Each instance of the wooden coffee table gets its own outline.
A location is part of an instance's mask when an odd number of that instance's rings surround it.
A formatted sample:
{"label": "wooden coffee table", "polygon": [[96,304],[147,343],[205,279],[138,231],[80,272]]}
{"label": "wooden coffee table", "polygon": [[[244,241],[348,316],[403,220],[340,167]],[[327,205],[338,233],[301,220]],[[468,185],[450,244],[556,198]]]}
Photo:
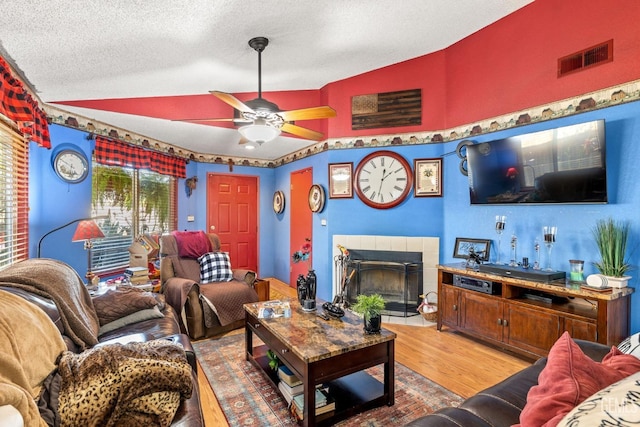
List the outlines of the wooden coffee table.
{"label": "wooden coffee table", "polygon": [[[315,313],[304,312],[297,301],[291,301],[292,317],[285,318],[258,319],[258,304],[245,304],[245,320],[246,359],[263,369],[276,384],[278,374],[268,366],[267,349],[271,349],[278,357],[304,383],[304,415],[302,423],[305,426],[330,425],[366,410],[386,404],[390,406],[394,404],[394,342],[396,334],[383,328],[380,334],[364,335],[362,319],[348,311],[342,319],[324,320]],[[315,417],[315,393],[310,393],[319,383],[329,387],[329,393],[336,401],[335,411]],[[380,364],[384,364],[384,379],[382,384],[363,370]],[[254,345],[254,335],[264,343]],[[323,301],[318,300],[318,312],[322,311],[321,306]]]}

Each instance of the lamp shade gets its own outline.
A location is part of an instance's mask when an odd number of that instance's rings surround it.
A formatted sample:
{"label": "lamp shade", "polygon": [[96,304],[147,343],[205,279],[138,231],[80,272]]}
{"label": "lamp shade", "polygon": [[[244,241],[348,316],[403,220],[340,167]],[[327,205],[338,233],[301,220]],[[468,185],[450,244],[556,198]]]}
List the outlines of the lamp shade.
{"label": "lamp shade", "polygon": [[104,234],[94,220],[84,220],[79,222],[76,229],[72,239],[73,242],[82,241],[99,238],[105,238]]}
{"label": "lamp shade", "polygon": [[281,132],[278,128],[268,125],[264,119],[259,118],[254,121],[253,124],[240,127],[238,130],[244,138],[250,141],[256,142],[260,144],[265,142],[269,142],[279,136]]}

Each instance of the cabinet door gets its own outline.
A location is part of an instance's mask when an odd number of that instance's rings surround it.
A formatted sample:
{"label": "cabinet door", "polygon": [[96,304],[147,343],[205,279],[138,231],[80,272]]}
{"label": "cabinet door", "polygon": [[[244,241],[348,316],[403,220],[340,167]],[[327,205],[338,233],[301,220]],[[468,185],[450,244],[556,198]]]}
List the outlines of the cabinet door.
{"label": "cabinet door", "polygon": [[559,337],[562,329],[561,324],[562,318],[558,315],[553,313],[541,311],[535,308],[529,308],[524,305],[505,303],[505,317],[508,323],[505,328],[505,342],[509,344],[540,355],[546,355],[548,351]]}
{"label": "cabinet door", "polygon": [[461,320],[462,327],[467,331],[483,337],[498,341],[502,341],[503,317],[503,303],[499,298],[486,295],[473,291],[464,291],[461,296],[461,303],[460,305],[462,309]]}
{"label": "cabinet door", "polygon": [[568,331],[572,338],[585,340],[590,341],[597,342],[597,330],[595,322],[590,322],[569,318],[565,318],[565,331]]}
{"label": "cabinet door", "polygon": [[450,286],[442,286],[442,295],[439,296],[439,309],[441,313],[442,324],[453,327],[457,327],[459,323],[459,298],[460,290]]}

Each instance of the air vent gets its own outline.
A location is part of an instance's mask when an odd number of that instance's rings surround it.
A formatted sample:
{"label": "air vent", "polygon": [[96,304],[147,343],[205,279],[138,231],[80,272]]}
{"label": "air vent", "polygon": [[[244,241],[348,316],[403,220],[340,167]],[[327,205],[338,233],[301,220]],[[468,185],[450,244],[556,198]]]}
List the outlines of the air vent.
{"label": "air vent", "polygon": [[572,54],[558,59],[558,77],[562,77],[568,74],[587,69],[594,66],[599,65],[613,61],[613,39],[608,41]]}

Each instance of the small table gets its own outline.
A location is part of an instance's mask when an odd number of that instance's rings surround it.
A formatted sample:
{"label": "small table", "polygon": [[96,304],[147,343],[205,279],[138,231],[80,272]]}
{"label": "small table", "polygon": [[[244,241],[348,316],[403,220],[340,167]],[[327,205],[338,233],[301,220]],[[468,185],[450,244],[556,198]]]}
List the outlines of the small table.
{"label": "small table", "polygon": [[[314,312],[304,312],[297,301],[291,301],[292,316],[288,318],[258,319],[259,303],[245,304],[245,329],[246,359],[264,370],[276,384],[277,374],[268,367],[267,349],[271,349],[278,357],[304,383],[304,417],[302,422],[303,426],[330,425],[366,410],[386,404],[390,406],[394,405],[394,342],[396,334],[383,328],[380,334],[364,335],[362,319],[348,311],[342,319],[323,320]],[[328,385],[330,395],[335,398],[337,408],[333,412],[315,416],[315,391],[316,384]],[[384,378],[382,384],[363,370],[380,364],[384,364]],[[255,334],[265,345],[254,347],[253,338]],[[318,308],[324,302],[318,300]]]}

